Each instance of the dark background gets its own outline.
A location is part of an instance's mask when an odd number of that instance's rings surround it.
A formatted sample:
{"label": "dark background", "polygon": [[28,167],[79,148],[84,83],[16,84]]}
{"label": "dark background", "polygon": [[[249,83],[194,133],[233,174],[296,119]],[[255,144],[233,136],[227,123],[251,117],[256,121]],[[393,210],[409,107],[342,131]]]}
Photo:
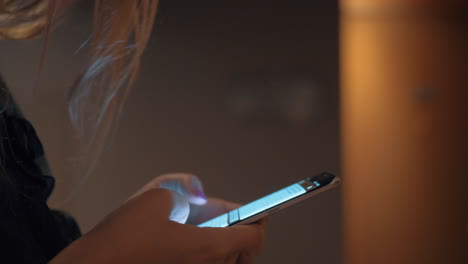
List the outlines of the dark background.
{"label": "dark background", "polygon": [[[262,195],[323,170],[339,173],[338,62],[338,9],[336,1],[207,1],[167,0],[161,2],[155,31],[145,54],[140,78],[127,104],[113,143],[92,175],[85,179],[74,173],[74,160],[78,158],[73,146],[74,137],[67,118],[65,93],[84,63],[85,50],[74,53],[89,35],[91,22],[90,1],[81,2],[56,30],[51,41],[46,64],[39,87],[33,89],[40,53],[40,40],[0,41],[0,70],[27,116],[34,124],[45,146],[51,167],[58,183],[50,204],[67,210],[76,217],[84,231],[88,230],[147,181],[160,174],[170,172],[192,172],[202,178],[207,194],[239,202],[248,202]],[[257,263],[341,263],[340,189],[326,193],[271,217],[265,250]],[[291,105],[303,105],[298,114],[287,115]]]}

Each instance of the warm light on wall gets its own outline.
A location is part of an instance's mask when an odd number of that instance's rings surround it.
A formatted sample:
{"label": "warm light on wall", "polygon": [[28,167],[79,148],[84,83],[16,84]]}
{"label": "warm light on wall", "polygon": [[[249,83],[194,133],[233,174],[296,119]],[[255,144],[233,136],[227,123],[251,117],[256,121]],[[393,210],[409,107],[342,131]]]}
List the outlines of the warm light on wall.
{"label": "warm light on wall", "polygon": [[[373,1],[343,1],[341,26],[341,74],[343,169],[345,181],[343,185],[344,199],[345,262],[354,264],[395,263],[463,263],[466,258],[467,235],[465,231],[468,220],[466,203],[468,191],[467,187],[468,165],[468,118],[468,85],[466,77],[467,61],[467,40],[463,33],[468,23],[459,10],[445,7],[429,8],[420,1]],[[441,183],[455,183],[447,187]],[[448,2],[438,1],[441,6]]]}

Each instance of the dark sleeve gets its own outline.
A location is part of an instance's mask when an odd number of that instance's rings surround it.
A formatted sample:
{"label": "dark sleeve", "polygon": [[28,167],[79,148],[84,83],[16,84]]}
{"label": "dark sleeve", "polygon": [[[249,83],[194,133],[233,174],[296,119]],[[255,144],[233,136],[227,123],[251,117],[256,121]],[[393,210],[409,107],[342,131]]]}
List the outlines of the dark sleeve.
{"label": "dark sleeve", "polygon": [[51,210],[54,220],[60,228],[60,232],[62,237],[64,238],[66,243],[69,244],[80,237],[81,236],[81,232],[79,227],[77,223],[73,217],[67,213],[63,211],[57,210],[52,210],[54,209]]}
{"label": "dark sleeve", "polygon": [[42,145],[33,127],[23,116],[13,101],[0,77],[0,263],[46,263],[73,241],[80,236],[80,231],[74,219],[65,213],[50,209],[47,204],[47,200],[53,189],[55,181],[50,173]]}

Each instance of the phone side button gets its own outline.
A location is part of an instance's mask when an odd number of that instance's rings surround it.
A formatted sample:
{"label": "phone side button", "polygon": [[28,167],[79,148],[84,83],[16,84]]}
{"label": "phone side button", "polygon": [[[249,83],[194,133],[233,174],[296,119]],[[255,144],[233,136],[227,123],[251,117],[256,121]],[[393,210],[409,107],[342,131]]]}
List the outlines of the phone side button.
{"label": "phone side button", "polygon": [[229,225],[232,225],[240,221],[240,219],[238,209],[236,209],[234,210],[229,212],[229,217],[228,222],[229,220]]}

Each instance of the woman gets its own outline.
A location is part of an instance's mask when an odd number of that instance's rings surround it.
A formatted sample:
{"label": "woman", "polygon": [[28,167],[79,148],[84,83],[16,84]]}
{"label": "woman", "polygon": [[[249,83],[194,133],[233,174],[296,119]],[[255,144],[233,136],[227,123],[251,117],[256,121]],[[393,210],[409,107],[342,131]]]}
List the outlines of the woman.
{"label": "woman", "polygon": [[[158,177],[142,188],[120,207],[89,232],[81,237],[79,230],[72,218],[63,213],[49,209],[46,203],[55,181],[49,174],[42,147],[31,125],[22,116],[12,99],[4,82],[0,80],[0,263],[153,263],[252,263],[263,242],[265,230],[265,220],[253,225],[222,228],[201,228],[186,223],[196,224],[234,208],[235,204],[217,199],[206,199],[199,178],[188,174],[171,174]],[[138,71],[139,61],[149,38],[156,13],[157,0],[95,0],[94,29],[89,43],[90,55],[89,63],[71,89],[69,100],[70,118],[87,143],[91,169],[101,153],[103,142],[113,125]],[[41,0],[0,0],[0,38],[23,39],[45,32],[47,38],[61,15],[73,1]],[[190,204],[195,205],[195,210],[190,210]],[[44,55],[47,48],[47,41],[44,46]]]}

